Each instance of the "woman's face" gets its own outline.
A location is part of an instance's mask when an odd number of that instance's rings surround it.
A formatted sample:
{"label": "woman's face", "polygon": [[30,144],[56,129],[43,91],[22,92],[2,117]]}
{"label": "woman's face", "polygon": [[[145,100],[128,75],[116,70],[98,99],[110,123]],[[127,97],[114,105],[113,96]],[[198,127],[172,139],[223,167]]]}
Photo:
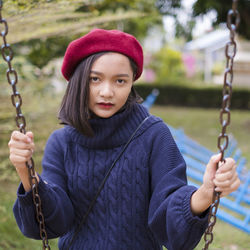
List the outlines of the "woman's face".
{"label": "woman's face", "polygon": [[103,55],[96,60],[93,64],[90,74],[90,81],[89,86],[90,90],[89,95],[89,109],[96,115],[102,118],[109,118],[122,108],[123,105],[125,104],[130,93],[133,82],[133,72],[130,63],[129,59],[125,56],[121,54],[113,52],[108,53]]}

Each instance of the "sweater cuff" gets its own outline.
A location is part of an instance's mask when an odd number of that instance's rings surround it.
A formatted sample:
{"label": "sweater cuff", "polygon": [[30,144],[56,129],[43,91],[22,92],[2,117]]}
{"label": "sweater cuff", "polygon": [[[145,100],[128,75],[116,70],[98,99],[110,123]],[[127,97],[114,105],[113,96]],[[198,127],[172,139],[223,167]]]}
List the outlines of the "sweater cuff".
{"label": "sweater cuff", "polygon": [[[17,197],[21,205],[26,206],[34,205],[33,204],[32,190],[31,190],[27,192],[25,190],[22,183],[20,183],[18,188],[17,191]],[[44,181],[42,179],[40,175],[37,176],[39,176],[38,191],[38,192],[40,196],[44,194],[48,191],[47,183]]]}
{"label": "sweater cuff", "polygon": [[207,224],[208,220],[209,208],[199,216],[193,214],[191,210],[191,199],[192,195],[197,189],[196,187],[192,186],[188,186],[187,185],[188,189],[187,193],[183,200],[183,211],[184,217],[188,224],[192,225],[193,224],[204,226],[204,224]]}

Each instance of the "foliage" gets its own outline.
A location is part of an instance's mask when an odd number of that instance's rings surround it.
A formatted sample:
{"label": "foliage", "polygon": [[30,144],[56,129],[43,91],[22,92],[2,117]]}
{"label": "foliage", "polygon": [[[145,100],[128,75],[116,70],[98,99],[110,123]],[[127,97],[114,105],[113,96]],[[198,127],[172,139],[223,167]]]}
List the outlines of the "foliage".
{"label": "foliage", "polygon": [[8,6],[12,6],[13,9],[17,9],[19,11],[28,11],[33,8],[36,7],[37,7],[38,4],[49,2],[59,2],[55,0],[28,0],[30,1],[24,0],[7,0],[3,2],[5,3],[4,4]]}
{"label": "foliage", "polygon": [[175,34],[176,38],[180,38],[183,37],[187,40],[185,41],[191,41],[192,39],[192,31],[195,26],[195,21],[194,19],[190,19],[190,20],[186,22],[185,26],[182,25],[184,24],[181,24],[177,19],[176,22],[176,29]]}
{"label": "foliage", "polygon": [[[220,87],[190,87],[179,84],[172,81],[164,84],[160,83],[156,84],[139,84],[135,85],[137,90],[142,96],[144,98],[151,92],[153,88],[157,88],[160,92],[160,94],[156,100],[156,104],[163,105],[170,105],[192,107],[197,107],[212,108],[221,107],[222,97],[222,91]],[[250,110],[250,90],[244,89],[238,89],[234,88],[233,95],[231,102],[231,108],[235,109]]]}
{"label": "foliage", "polygon": [[129,19],[124,21],[124,31],[133,35],[138,39],[141,40],[145,37],[149,29],[153,26],[157,26],[162,27],[162,19],[160,16],[156,15],[150,15],[146,18],[141,18],[139,17],[135,19]]}
{"label": "foliage", "polygon": [[[29,51],[26,56],[27,60],[34,65],[40,68],[44,67],[49,61],[57,57],[60,57],[64,55],[67,45],[73,39],[77,37],[66,37],[60,36],[62,37],[50,37],[44,40],[34,39],[24,43],[24,46],[27,46]],[[18,47],[22,48],[23,47],[19,45]]]}
{"label": "foliage", "polygon": [[[28,80],[34,80],[36,77],[35,72],[35,68],[25,57],[21,56],[15,56],[14,60],[12,62],[12,66],[16,71],[18,74],[19,79]],[[5,81],[6,79],[7,64],[4,60],[0,61],[0,81]]]}
{"label": "foliage", "polygon": [[101,15],[115,14],[118,15],[125,12],[129,12],[133,11],[138,13],[138,16],[133,18],[125,19],[121,21],[111,22],[108,28],[117,28],[117,26],[120,26],[122,30],[131,34],[132,34],[138,38],[144,38],[147,34],[148,29],[154,25],[162,25],[161,16],[158,12],[155,6],[155,2],[151,0],[121,0],[117,1],[109,0],[104,0],[100,1],[93,1],[88,4],[84,4],[80,7],[79,7],[77,11],[90,12],[97,12]]}
{"label": "foliage", "polygon": [[153,69],[155,72],[157,77],[156,81],[160,83],[164,83],[166,79],[179,79],[183,77],[184,77],[185,72],[183,62],[182,64],[182,59],[181,52],[172,49],[168,46],[165,46],[153,55],[149,67]]}
{"label": "foliage", "polygon": [[[134,0],[126,1],[126,5],[124,1],[123,1],[125,8],[120,8],[121,1],[116,2],[110,1],[81,1],[77,0],[45,1],[25,1],[25,7],[19,8],[18,1],[10,0],[5,2],[3,8],[3,17],[7,19],[9,26],[8,43],[18,43],[33,39],[46,39],[49,37],[54,37],[78,35],[78,36],[87,32],[94,27],[106,27],[110,23],[115,23],[118,25],[125,20],[137,19],[140,18],[145,19],[153,17],[160,16],[157,10],[154,6],[154,2],[145,0],[144,2],[136,1],[138,3],[133,5]],[[151,23],[147,22],[146,26],[153,25],[154,23],[152,18]],[[132,31],[136,34],[136,29]],[[156,21],[159,22],[159,17]]]}
{"label": "foliage", "polygon": [[[216,11],[217,15],[217,19],[213,23],[214,27],[215,26],[221,23],[226,23],[228,11],[232,8],[232,1],[224,0],[219,1],[217,0],[197,0],[193,6],[193,17],[197,17],[197,16],[205,14],[212,10]],[[238,0],[238,10],[240,14],[241,20],[240,27],[239,25],[238,31],[241,35],[247,39],[250,39],[250,28],[249,30],[250,22],[250,15],[249,17],[250,9],[250,0]],[[176,17],[176,10],[181,8],[181,0],[157,0],[157,6],[160,12],[164,14],[171,15]],[[189,26],[185,25],[183,31]]]}
{"label": "foliage", "polygon": [[131,0],[127,1],[123,0],[115,1],[105,0],[95,1],[63,0],[40,0],[24,1],[8,0],[4,3],[3,10],[3,16],[7,19],[9,26],[9,32],[7,38],[8,43],[12,44],[15,43],[15,50],[17,54],[22,54],[27,56],[28,61],[40,68],[47,64],[53,58],[63,56],[68,43],[74,39],[86,33],[91,29],[95,27],[110,29],[121,29],[136,36],[140,41],[146,36],[149,29],[154,25],[162,26],[162,21],[161,16],[154,5],[154,1],[148,0]]}
{"label": "foliage", "polygon": [[195,25],[195,20],[190,16],[186,23],[181,23],[178,18],[178,11],[180,10],[185,11],[183,10],[182,1],[180,0],[157,0],[156,3],[156,5],[160,13],[171,16],[175,18],[175,36],[178,38],[182,37],[187,41],[193,40],[192,39],[192,31]]}
{"label": "foliage", "polygon": [[212,69],[212,74],[214,75],[218,75],[223,74],[224,68],[224,66],[225,68],[224,63],[220,62],[215,62]]}
{"label": "foliage", "polygon": [[96,6],[97,6],[99,11],[111,11],[116,12],[116,11],[121,9],[126,10],[134,10],[139,11],[145,13],[151,13],[156,11],[155,6],[155,2],[151,0],[120,0],[118,1],[108,0],[97,1]]}
{"label": "foliage", "polygon": [[164,14],[171,15],[175,16],[175,11],[172,11],[176,9],[182,8],[181,1],[182,0],[157,0],[156,3],[156,5],[160,12]]}
{"label": "foliage", "polygon": [[[18,90],[22,97],[23,104],[22,105],[22,114],[25,116],[27,125],[26,130],[38,131],[35,135],[36,149],[35,160],[40,161],[42,157],[43,149],[49,133],[55,128],[59,127],[56,115],[59,104],[61,99],[61,95],[55,95],[52,87],[47,79],[40,80],[34,79],[31,81],[19,81],[17,86]],[[0,111],[0,181],[5,180],[16,180],[17,176],[13,167],[8,158],[8,149],[7,145],[11,132],[12,131],[17,129],[15,123],[15,109],[12,104],[10,98],[11,88],[6,81],[0,81],[0,88],[4,90],[0,92],[0,101],[1,99]],[[37,165],[38,169],[41,164],[39,161]]]}
{"label": "foliage", "polygon": [[[205,14],[211,10],[215,10],[217,13],[217,18],[218,19],[214,20],[213,24],[216,25],[220,23],[225,23],[227,19],[227,15],[228,11],[232,8],[232,1],[224,0],[219,1],[215,0],[197,0],[193,7],[193,16],[197,16],[201,14]],[[241,21],[237,31],[244,37],[248,39],[250,39],[250,28],[249,30],[250,22],[250,15],[249,17],[250,9],[250,1],[248,0],[238,0],[238,9],[241,19]]]}

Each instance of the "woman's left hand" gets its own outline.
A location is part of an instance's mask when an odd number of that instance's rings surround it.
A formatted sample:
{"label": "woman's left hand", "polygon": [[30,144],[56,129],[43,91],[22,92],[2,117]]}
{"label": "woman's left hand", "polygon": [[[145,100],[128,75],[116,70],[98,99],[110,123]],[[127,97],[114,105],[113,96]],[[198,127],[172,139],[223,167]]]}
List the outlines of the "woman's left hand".
{"label": "woman's left hand", "polygon": [[[240,181],[237,174],[236,169],[236,165],[235,161],[231,158],[226,158],[224,162],[220,162],[221,154],[211,156],[209,163],[207,165],[206,170],[203,177],[203,183],[198,190],[194,192],[191,198],[191,210],[194,215],[199,215],[205,211],[213,202],[213,198],[214,190],[221,193],[220,196],[222,197],[227,195],[238,189],[240,185]],[[220,165],[216,171],[217,165]]]}
{"label": "woman's left hand", "polygon": [[[207,165],[206,171],[203,178],[203,184],[206,188],[207,191],[210,190],[210,194],[212,197],[214,188],[215,188],[215,191],[220,192],[222,197],[227,195],[238,189],[240,185],[240,180],[236,171],[236,162],[231,158],[227,158],[226,157],[225,162],[220,162],[221,154],[219,154],[211,157],[210,161]],[[217,171],[216,169],[217,163],[219,167],[218,167]]]}

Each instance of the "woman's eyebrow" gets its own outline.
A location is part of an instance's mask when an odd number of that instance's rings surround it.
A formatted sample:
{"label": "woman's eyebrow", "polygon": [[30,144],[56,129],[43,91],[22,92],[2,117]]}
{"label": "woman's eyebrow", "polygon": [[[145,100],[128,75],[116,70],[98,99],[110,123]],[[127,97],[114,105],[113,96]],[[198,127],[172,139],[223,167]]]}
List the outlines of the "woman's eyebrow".
{"label": "woman's eyebrow", "polygon": [[[116,77],[128,77],[129,79],[129,74],[122,73],[120,74],[113,75]],[[101,72],[98,72],[98,71],[91,70],[90,73],[98,75],[105,75]]]}
{"label": "woman's eyebrow", "polygon": [[129,75],[127,74],[118,74],[114,76],[118,77],[129,77]]}
{"label": "woman's eyebrow", "polygon": [[90,73],[91,73],[98,75],[103,75],[103,73],[96,71],[91,70]]}

